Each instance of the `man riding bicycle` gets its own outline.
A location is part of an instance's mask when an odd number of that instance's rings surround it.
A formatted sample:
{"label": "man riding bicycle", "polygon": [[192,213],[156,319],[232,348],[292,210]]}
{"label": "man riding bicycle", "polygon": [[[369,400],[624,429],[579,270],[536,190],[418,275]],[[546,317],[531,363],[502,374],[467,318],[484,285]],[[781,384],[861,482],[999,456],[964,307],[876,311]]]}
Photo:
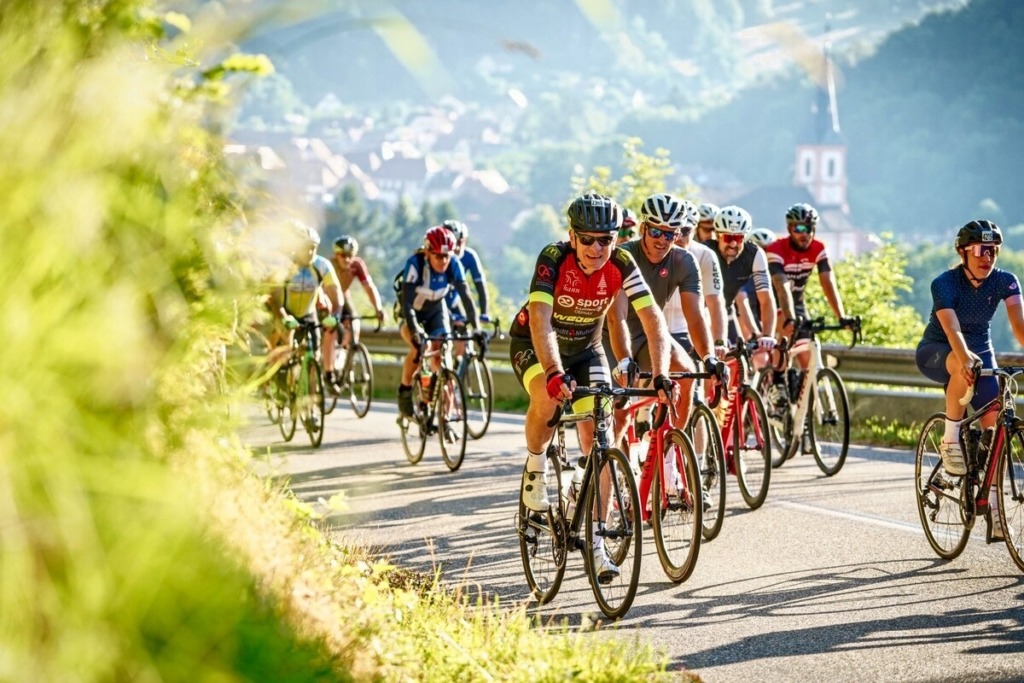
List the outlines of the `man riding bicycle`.
{"label": "man riding bicycle", "polygon": [[[359,245],[355,238],[347,235],[343,235],[334,240],[332,262],[335,267],[344,301],[342,312],[342,331],[341,348],[348,348],[352,332],[352,322],[355,317],[349,294],[350,287],[355,280],[359,281],[367,297],[373,305],[378,321],[378,325],[383,325],[384,313],[381,296],[363,260],[357,256]],[[337,395],[337,378],[331,373],[330,390]]]}
{"label": "man riding bicycle", "polygon": [[[612,311],[612,334],[616,348],[628,348],[621,309],[612,305],[617,300],[625,300],[635,310],[649,340],[651,361],[655,374],[654,385],[663,401],[672,401],[673,384],[666,376],[669,357],[666,344],[667,331],[663,318],[631,254],[613,245],[622,220],[622,210],[613,199],[599,194],[588,194],[575,198],[568,208],[569,240],[548,245],[540,252],[532,277],[528,302],[518,311],[510,330],[510,356],[517,379],[530,396],[525,422],[525,435],[528,453],[522,478],[522,500],[529,509],[542,513],[549,508],[545,451],[554,430],[546,424],[563,401],[571,399],[576,384],[610,383],[609,369],[599,339],[605,313]],[[618,575],[619,569],[607,555],[600,536],[594,535],[592,541],[601,580]],[[578,423],[581,446],[585,454],[591,451],[594,426],[590,421]],[[592,396],[574,402],[573,412],[587,412],[593,408]],[[601,486],[606,498],[598,503],[606,507],[611,487],[606,484]]]}

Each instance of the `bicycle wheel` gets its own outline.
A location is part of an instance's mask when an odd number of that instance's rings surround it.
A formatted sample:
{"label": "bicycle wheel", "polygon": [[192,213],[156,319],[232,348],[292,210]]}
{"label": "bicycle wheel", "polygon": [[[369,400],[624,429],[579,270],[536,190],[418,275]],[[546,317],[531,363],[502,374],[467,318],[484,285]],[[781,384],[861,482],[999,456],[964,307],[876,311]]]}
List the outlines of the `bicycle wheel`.
{"label": "bicycle wheel", "polygon": [[661,468],[656,468],[652,488],[652,528],[659,559],[668,578],[675,583],[681,583],[689,577],[696,565],[701,541],[703,508],[701,483],[697,463],[690,440],[685,434],[677,430],[671,430],[665,439],[664,460],[664,482]]}
{"label": "bicycle wheel", "polygon": [[275,373],[260,387],[260,394],[263,398],[265,411],[271,424],[280,424],[284,395],[278,382],[277,373]]}
{"label": "bicycle wheel", "polygon": [[469,435],[475,440],[484,436],[490,424],[493,407],[493,400],[492,377],[490,369],[485,359],[475,354],[468,359],[463,379],[467,402],[467,414]]}
{"label": "bicycle wheel", "polygon": [[724,518],[726,490],[726,471],[721,431],[713,412],[705,403],[694,404],[687,426],[687,433],[694,448],[694,452],[700,467],[700,472],[705,499],[711,506],[705,506],[702,516],[702,534],[705,541],[713,540],[720,532]]}
{"label": "bicycle wheel", "polygon": [[771,452],[770,437],[768,433],[768,420],[763,402],[755,390],[748,386],[743,389],[740,404],[739,438],[734,440],[737,445],[737,480],[742,497],[751,509],[758,509],[763,503],[767,494],[771,471]]}
{"label": "bicycle wheel", "polygon": [[545,513],[537,513],[527,508],[520,498],[517,522],[520,552],[527,583],[535,599],[541,604],[549,603],[558,592],[564,575],[567,552],[566,527],[564,515],[564,503],[559,496],[562,473],[558,457],[549,452],[548,461],[548,500],[561,500],[558,510],[553,508]]}
{"label": "bicycle wheel", "polygon": [[815,383],[815,389],[811,394],[808,419],[813,455],[821,471],[827,476],[832,476],[839,472],[843,465],[847,456],[850,436],[849,405],[847,394],[841,378],[833,368],[819,368]]}
{"label": "bicycle wheel", "polygon": [[[640,505],[636,484],[626,456],[619,449],[611,448],[605,452],[598,486],[594,482],[587,488],[585,524],[584,529],[593,533],[583,533],[585,565],[595,598],[601,611],[610,619],[617,619],[626,614],[635,597],[639,578],[642,544]],[[599,531],[596,502],[599,489],[609,499],[607,505],[602,505],[604,528],[603,547],[609,558],[619,569],[619,573],[602,584],[598,578],[599,565],[595,561],[592,539]]]}
{"label": "bicycle wheel", "polygon": [[967,543],[970,531],[965,524],[961,506],[961,487],[964,477],[953,477],[946,474],[942,466],[940,448],[945,428],[945,414],[939,413],[931,416],[924,426],[917,446],[915,458],[915,484],[917,505],[921,522],[928,542],[939,557],[950,560],[960,555]]}
{"label": "bicycle wheel", "polygon": [[281,409],[281,416],[278,425],[284,441],[290,442],[294,435],[297,428],[298,416],[296,393],[297,376],[301,367],[296,363],[290,363],[286,366]]}
{"label": "bicycle wheel", "polygon": [[465,456],[467,428],[465,394],[462,384],[455,372],[447,368],[443,368],[439,371],[435,395],[436,406],[435,411],[438,423],[438,433],[442,456],[450,471],[458,470]]}
{"label": "bicycle wheel", "polygon": [[427,417],[424,413],[428,410],[423,400],[423,393],[417,377],[412,386],[412,393],[414,417],[410,418],[400,414],[397,420],[400,431],[402,446],[411,465],[419,463],[424,454],[428,432],[425,425]]}
{"label": "bicycle wheel", "polygon": [[772,390],[774,383],[773,373],[766,369],[760,373],[757,383],[757,391],[761,397],[765,406],[772,446],[772,453],[771,464],[772,468],[779,468],[786,460],[792,432],[792,412],[787,391]]}
{"label": "bicycle wheel", "polygon": [[[325,416],[331,414],[334,410],[338,401],[338,397],[331,388],[325,386],[324,409]],[[334,347],[335,351],[335,362],[336,374],[340,375],[341,371],[338,367],[337,359],[341,358],[343,353],[343,348],[336,343]]]}
{"label": "bicycle wheel", "polygon": [[1014,431],[1006,440],[1006,445],[1003,450],[997,486],[998,500],[1003,533],[1009,554],[1018,568],[1024,571],[1024,560],[1021,555],[1024,550],[1024,431]]}
{"label": "bicycle wheel", "polygon": [[348,387],[350,404],[355,414],[359,419],[365,417],[371,407],[374,385],[374,377],[372,364],[367,347],[360,341],[353,348],[347,377],[343,378],[343,385]]}
{"label": "bicycle wheel", "polygon": [[303,425],[308,434],[312,447],[317,448],[321,445],[325,427],[325,401],[320,363],[314,359],[309,362],[307,368],[307,377],[308,381],[305,385],[307,393],[301,399],[301,412]]}

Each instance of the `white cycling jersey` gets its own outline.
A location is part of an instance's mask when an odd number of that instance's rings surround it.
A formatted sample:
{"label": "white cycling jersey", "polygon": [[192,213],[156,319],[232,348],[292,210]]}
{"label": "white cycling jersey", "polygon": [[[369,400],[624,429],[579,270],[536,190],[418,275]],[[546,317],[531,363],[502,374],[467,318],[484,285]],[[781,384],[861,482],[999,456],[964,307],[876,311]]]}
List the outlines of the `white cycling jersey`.
{"label": "white cycling jersey", "polygon": [[[691,253],[697,262],[699,268],[704,295],[721,295],[723,286],[721,271],[718,258],[712,250],[699,242],[692,239],[685,249]],[[679,296],[674,296],[669,298],[664,308],[667,326],[671,335],[683,334],[689,332],[686,319],[683,313]],[[710,326],[710,320],[708,311],[702,300],[702,310],[706,320]]]}

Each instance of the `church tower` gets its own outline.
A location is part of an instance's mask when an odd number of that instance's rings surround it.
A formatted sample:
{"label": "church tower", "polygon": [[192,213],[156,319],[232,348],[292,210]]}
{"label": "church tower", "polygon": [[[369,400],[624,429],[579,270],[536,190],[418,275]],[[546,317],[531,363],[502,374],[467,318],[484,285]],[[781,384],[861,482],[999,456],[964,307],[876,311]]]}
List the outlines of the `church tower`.
{"label": "church tower", "polygon": [[847,215],[849,209],[847,200],[846,145],[840,129],[836,93],[836,81],[830,54],[831,46],[826,25],[826,40],[823,53],[824,61],[824,82],[820,83],[811,110],[811,124],[797,145],[794,184],[806,188],[814,199],[816,207],[820,209],[838,209]]}

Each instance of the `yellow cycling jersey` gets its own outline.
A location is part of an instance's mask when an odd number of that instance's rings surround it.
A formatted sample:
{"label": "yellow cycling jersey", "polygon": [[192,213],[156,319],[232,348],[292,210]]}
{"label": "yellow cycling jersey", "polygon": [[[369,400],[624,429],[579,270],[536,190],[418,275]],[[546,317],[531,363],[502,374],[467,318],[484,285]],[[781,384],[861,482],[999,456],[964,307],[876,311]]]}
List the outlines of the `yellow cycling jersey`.
{"label": "yellow cycling jersey", "polygon": [[328,259],[319,255],[315,255],[311,264],[293,270],[292,274],[283,286],[283,305],[286,311],[297,318],[301,318],[315,313],[317,295],[324,285],[339,285],[339,280],[333,267]]}

